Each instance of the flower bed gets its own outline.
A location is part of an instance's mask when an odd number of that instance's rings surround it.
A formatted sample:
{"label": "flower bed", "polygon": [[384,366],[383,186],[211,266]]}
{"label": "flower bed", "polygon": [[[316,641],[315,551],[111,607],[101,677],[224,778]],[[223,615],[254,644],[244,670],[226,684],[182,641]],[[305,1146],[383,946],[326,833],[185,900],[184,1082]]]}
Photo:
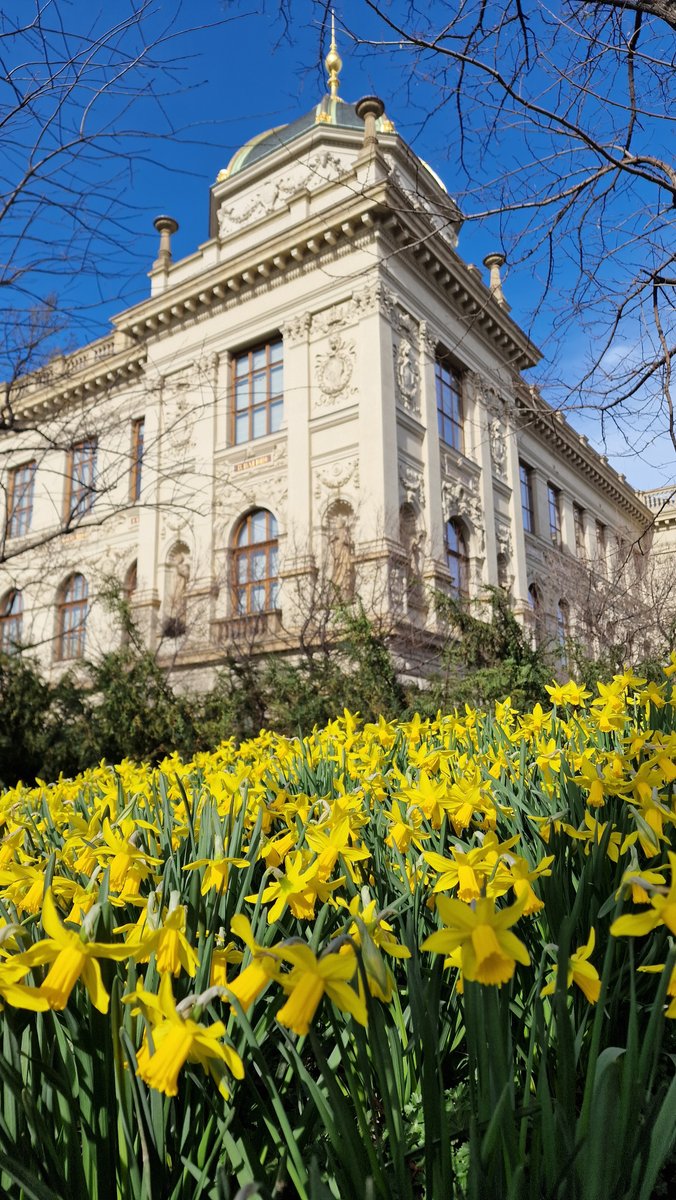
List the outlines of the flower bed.
{"label": "flower bed", "polygon": [[301,742],[266,733],[238,747],[229,742],[187,764],[170,757],[156,769],[125,762],[48,786],[18,787],[0,796],[0,1001],[1,1061],[0,1186],[9,1197],[262,1197],[398,1197],[637,1197],[659,1195],[676,1133],[676,1086],[673,1065],[676,972],[670,936],[676,934],[675,725],[671,684],[676,658],[658,687],[625,673],[590,696],[573,683],[549,688],[553,708],[518,716],[506,700],[492,715],[469,710],[435,719],[361,726],[349,712]]}

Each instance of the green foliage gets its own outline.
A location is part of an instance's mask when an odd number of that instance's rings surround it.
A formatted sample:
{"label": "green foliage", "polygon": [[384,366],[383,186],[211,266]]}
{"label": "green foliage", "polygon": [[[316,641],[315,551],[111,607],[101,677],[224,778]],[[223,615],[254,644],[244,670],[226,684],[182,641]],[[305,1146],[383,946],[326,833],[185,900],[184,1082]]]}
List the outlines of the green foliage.
{"label": "green foliage", "polygon": [[443,674],[437,678],[427,698],[426,711],[448,710],[466,705],[488,707],[510,695],[514,707],[523,711],[538,702],[546,702],[545,684],[550,682],[553,672],[560,669],[560,654],[532,644],[527,630],[516,620],[505,591],[489,587],[480,618],[474,615],[468,602],[439,594],[436,599],[439,616],[457,633],[447,643],[442,655]]}

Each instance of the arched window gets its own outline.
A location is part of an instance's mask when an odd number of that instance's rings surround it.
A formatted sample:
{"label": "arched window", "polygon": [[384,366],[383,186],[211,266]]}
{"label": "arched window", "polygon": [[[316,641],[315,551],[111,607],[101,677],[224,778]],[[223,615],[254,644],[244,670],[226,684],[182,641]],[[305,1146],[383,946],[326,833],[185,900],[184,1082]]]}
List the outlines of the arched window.
{"label": "arched window", "polygon": [[123,589],[123,598],[128,603],[132,602],[133,595],[137,588],[138,571],[137,570],[137,561],[135,560],[128,569],[124,578]]}
{"label": "arched window", "polygon": [[559,601],[557,608],[557,639],[560,645],[564,646],[569,636],[570,630],[569,607],[568,602],[563,599]]}
{"label": "arched window", "polygon": [[446,523],[446,541],[447,563],[451,576],[451,586],[454,596],[465,598],[469,596],[469,559],[466,536],[463,528],[458,520],[452,519]]}
{"label": "arched window", "polygon": [[233,558],[234,606],[237,616],[274,611],[278,606],[279,581],[278,576],[278,532],[276,518],[267,510],[259,509],[251,512],[242,520],[236,532]]}
{"label": "arched window", "polygon": [[540,594],[536,584],[532,583],[528,589],[528,598],[531,615],[531,623],[536,644],[540,643],[542,636],[542,607]]}
{"label": "arched window", "polygon": [[84,657],[86,639],[86,623],[88,611],[88,587],[86,579],[80,574],[72,574],[62,587],[58,610],[57,655],[61,661]]}
{"label": "arched window", "polygon": [[22,592],[12,589],[6,593],[0,602],[0,652],[7,654],[14,652],[20,645],[22,637],[22,625],[23,607]]}

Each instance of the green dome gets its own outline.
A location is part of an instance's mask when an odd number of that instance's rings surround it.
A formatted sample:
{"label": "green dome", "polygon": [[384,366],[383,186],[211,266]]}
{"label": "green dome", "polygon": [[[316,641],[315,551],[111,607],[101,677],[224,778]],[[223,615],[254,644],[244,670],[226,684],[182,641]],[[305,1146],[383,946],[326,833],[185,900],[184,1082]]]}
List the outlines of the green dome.
{"label": "green dome", "polygon": [[[340,128],[363,131],[365,122],[356,115],[355,105],[327,94],[311,111],[290,123],[270,129],[253,137],[235,152],[226,168],[220,172],[217,178],[218,182],[232,177],[280,148],[289,144],[316,125],[328,125]],[[384,115],[377,120],[376,127],[380,133],[395,133],[393,122]]]}

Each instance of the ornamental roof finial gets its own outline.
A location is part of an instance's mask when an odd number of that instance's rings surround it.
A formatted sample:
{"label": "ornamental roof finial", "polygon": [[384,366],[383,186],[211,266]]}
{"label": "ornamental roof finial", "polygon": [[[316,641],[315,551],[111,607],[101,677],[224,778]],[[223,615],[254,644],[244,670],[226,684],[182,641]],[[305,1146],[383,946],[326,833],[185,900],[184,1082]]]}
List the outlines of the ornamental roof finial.
{"label": "ornamental roof finial", "polygon": [[324,60],[326,69],[328,74],[328,86],[330,94],[332,98],[338,98],[339,76],[343,63],[337,50],[335,35],[335,15],[333,9],[331,12],[331,42],[329,51]]}

